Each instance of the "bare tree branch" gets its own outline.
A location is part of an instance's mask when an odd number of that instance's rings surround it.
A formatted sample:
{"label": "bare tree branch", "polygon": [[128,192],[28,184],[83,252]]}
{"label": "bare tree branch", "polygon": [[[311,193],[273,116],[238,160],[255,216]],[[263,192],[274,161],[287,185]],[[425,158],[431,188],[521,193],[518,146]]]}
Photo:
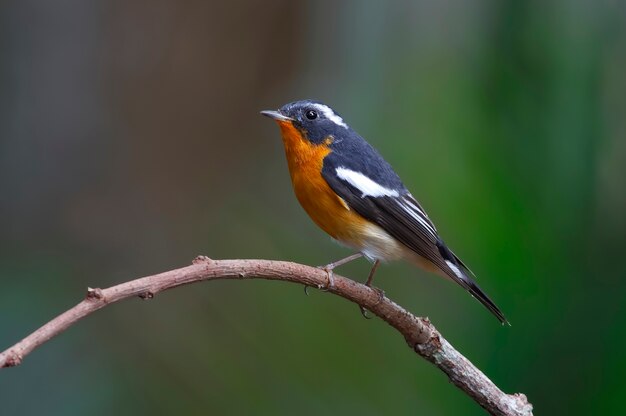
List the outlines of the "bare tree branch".
{"label": "bare tree branch", "polygon": [[404,336],[407,343],[418,354],[435,365],[448,376],[452,382],[492,415],[532,416],[532,407],[525,395],[520,393],[509,395],[503,392],[469,361],[449,344],[426,318],[418,318],[375,290],[349,279],[336,275],[330,281],[328,273],[321,269],[289,262],[261,260],[213,260],[202,256],[195,259],[190,266],[134,280],[104,289],[89,289],[84,300],[46,324],[16,344],[0,354],[0,368],[18,366],[28,354],[84,317],[112,303],[131,297],[152,298],[156,293],[182,285],[206,280],[229,279],[248,279],[257,278],[292,282],[320,288],[327,288],[328,292],[341,296],[367,309],[388,323]]}

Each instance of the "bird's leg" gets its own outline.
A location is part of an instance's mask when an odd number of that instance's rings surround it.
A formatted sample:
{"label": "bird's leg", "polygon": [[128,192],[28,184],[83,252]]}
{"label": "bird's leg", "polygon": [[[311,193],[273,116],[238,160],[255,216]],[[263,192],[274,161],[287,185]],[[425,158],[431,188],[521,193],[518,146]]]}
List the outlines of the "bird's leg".
{"label": "bird's leg", "polygon": [[376,271],[380,264],[380,260],[376,260],[373,265],[368,276],[368,278],[365,284],[366,286],[371,287],[371,284]]}
{"label": "bird's leg", "polygon": [[363,254],[359,252],[342,259],[339,260],[328,264],[324,266],[323,266],[318,267],[324,270],[327,271],[333,270],[333,269],[343,265],[359,258],[363,256]]}
{"label": "bird's leg", "polygon": [[[368,278],[365,284],[367,286],[378,292],[379,296],[379,304],[384,298],[384,293],[381,289],[377,288],[372,288],[371,284],[376,271],[380,264],[380,260],[376,260],[373,265],[368,276]],[[367,315],[367,310],[363,306],[359,306],[362,314],[366,319],[370,319],[371,317]]]}
{"label": "bird's leg", "polygon": [[[338,267],[345,264],[357,259],[363,256],[363,254],[359,252],[334,262],[328,264],[324,266],[320,266],[318,267],[326,272],[328,276],[328,283],[325,288],[319,287],[317,288],[327,290],[334,287],[333,270]],[[304,291],[308,296],[308,286],[305,286]]]}

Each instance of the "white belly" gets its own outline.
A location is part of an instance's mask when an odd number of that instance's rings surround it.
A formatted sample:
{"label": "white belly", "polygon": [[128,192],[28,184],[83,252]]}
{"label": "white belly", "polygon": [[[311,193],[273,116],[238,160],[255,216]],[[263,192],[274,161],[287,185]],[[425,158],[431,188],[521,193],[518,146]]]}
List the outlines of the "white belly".
{"label": "white belly", "polygon": [[393,237],[378,225],[370,223],[363,228],[360,243],[340,241],[341,244],[359,251],[367,258],[372,261],[379,260],[384,261],[405,260],[423,269],[437,274],[444,277],[448,277],[440,269],[431,262],[413,251]]}
{"label": "white belly", "polygon": [[360,241],[356,242],[338,241],[342,244],[359,251],[370,260],[374,261],[377,260],[388,261],[401,259],[406,257],[408,248],[399,242],[379,226],[371,223],[364,226],[360,231]]}

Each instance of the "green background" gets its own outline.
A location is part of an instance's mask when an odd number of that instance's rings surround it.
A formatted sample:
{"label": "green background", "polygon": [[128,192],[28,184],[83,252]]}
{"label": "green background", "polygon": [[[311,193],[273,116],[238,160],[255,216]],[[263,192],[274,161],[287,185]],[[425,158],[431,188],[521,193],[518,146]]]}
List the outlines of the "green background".
{"label": "green background", "polygon": [[[539,414],[619,414],[623,407],[626,340],[626,116],[626,6],[620,1],[473,1],[419,2],[251,1],[28,1],[1,2],[0,16],[0,350],[82,299],[87,286],[103,286],[186,265],[199,253],[215,258],[270,258],[320,265],[349,254],[314,226],[293,197],[277,127],[257,113],[297,99],[314,98],[327,102],[386,157],[430,214],[446,241],[477,275],[480,283],[513,324],[504,328],[462,289],[399,262],[380,268],[376,283],[393,299],[417,315],[428,316],[445,336],[507,393],[524,392]],[[353,304],[314,290],[308,298],[298,285],[261,281],[195,284],[158,295],[153,301],[130,300],[99,311],[31,354],[21,367],[0,371],[0,413],[8,415],[212,414],[479,415],[484,411],[457,389],[437,369],[415,355],[396,332],[378,319],[364,320]],[[340,269],[343,274],[363,281],[370,265],[363,260]]]}

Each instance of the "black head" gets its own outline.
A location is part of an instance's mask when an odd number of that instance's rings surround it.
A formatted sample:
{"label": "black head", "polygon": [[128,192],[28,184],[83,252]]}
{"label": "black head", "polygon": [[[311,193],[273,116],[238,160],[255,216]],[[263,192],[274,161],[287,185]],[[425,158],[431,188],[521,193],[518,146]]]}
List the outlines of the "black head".
{"label": "black head", "polygon": [[344,134],[350,130],[349,126],[344,122],[342,118],[329,107],[320,102],[309,100],[303,100],[284,105],[277,111],[264,111],[261,113],[278,121],[290,121],[297,128],[304,133],[304,136],[311,142],[317,144],[323,143],[325,139],[331,136],[335,138],[340,135]]}

